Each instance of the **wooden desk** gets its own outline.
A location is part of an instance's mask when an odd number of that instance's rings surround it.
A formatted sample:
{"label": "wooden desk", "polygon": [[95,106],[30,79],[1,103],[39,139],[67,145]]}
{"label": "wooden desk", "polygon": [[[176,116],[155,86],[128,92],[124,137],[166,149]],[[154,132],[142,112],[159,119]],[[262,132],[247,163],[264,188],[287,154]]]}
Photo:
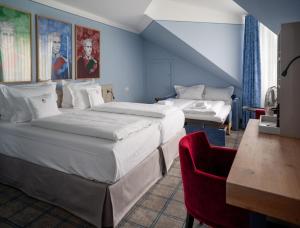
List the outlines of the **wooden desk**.
{"label": "wooden desk", "polygon": [[300,139],[287,138],[280,136],[261,133],[258,132],[258,120],[250,120],[244,134],[235,159],[227,180],[226,191],[226,199],[228,204],[243,208],[292,223],[300,225]]}

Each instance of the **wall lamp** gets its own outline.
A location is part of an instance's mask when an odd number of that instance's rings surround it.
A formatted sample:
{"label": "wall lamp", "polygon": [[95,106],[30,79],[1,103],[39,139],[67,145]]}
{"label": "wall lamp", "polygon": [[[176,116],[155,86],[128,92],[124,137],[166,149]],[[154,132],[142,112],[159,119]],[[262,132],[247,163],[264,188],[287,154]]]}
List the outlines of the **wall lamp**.
{"label": "wall lamp", "polygon": [[285,69],[281,74],[283,77],[286,77],[288,72],[289,67],[291,66],[293,62],[300,58],[300,56],[297,56],[291,60]]}

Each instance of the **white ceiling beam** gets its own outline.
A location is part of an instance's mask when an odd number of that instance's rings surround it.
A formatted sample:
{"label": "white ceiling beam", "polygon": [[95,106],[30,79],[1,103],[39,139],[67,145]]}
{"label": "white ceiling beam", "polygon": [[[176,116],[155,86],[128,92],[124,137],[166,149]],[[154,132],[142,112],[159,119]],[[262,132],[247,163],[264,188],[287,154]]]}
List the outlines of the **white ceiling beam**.
{"label": "white ceiling beam", "polygon": [[218,23],[239,24],[243,24],[243,16],[247,13],[232,0],[201,0],[203,1],[195,0],[153,0],[152,2],[146,10],[145,14],[155,20],[181,21],[190,22],[197,22]]}

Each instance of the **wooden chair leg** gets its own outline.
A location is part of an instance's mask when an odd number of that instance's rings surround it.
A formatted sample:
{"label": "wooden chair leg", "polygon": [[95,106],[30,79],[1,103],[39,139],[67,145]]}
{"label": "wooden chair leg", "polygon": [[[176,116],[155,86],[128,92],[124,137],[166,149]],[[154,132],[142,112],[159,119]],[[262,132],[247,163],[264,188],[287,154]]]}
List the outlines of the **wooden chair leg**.
{"label": "wooden chair leg", "polygon": [[187,212],[186,221],[185,228],[192,228],[193,227],[194,217],[188,213]]}

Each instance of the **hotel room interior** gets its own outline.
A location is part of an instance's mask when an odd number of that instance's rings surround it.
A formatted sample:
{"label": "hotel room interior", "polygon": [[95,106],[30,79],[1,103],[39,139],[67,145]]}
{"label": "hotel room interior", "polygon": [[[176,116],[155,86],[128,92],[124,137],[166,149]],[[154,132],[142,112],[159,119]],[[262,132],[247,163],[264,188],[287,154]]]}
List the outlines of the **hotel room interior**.
{"label": "hotel room interior", "polygon": [[186,228],[300,227],[300,79],[300,0],[55,0],[0,0],[0,227],[125,227]]}

